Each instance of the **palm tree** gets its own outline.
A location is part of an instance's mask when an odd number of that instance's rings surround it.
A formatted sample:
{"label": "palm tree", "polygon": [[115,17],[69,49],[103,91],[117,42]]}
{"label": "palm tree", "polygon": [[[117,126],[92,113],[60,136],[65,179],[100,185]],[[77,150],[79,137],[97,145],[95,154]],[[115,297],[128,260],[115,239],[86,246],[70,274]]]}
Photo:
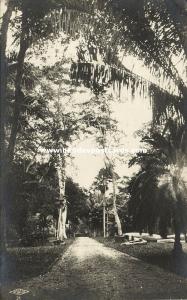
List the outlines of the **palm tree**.
{"label": "palm tree", "polygon": [[[168,1],[135,1],[108,1],[102,12],[96,13],[89,19],[90,31],[85,34],[85,40],[84,47],[80,48],[78,62],[73,63],[72,68],[72,77],[76,80],[82,80],[86,86],[90,86],[95,93],[101,93],[110,85],[119,90],[124,86],[128,88],[133,96],[136,92],[148,94],[152,101],[154,121],[160,121],[161,116],[163,121],[178,112],[179,118],[186,120],[185,98],[187,94],[187,90],[185,82],[184,68],[182,74],[179,70],[179,60],[181,64],[186,64],[185,46],[177,25],[174,21],[168,7]],[[122,53],[129,53],[139,58],[149,70],[151,79],[142,78],[136,73],[126,68],[124,62]],[[102,65],[97,63],[101,56],[104,63]],[[178,62],[175,64],[175,60],[178,56]]]}
{"label": "palm tree", "polygon": [[142,140],[144,142],[149,146],[147,153],[138,153],[129,163],[130,166],[137,164],[141,166],[140,171],[134,176],[129,185],[129,191],[131,195],[129,203],[130,211],[137,220],[137,222],[141,229],[147,225],[152,229],[160,218],[161,223],[167,215],[167,219],[165,225],[166,227],[172,220],[175,233],[175,240],[174,249],[177,251],[181,249],[180,237],[180,233],[185,232],[187,227],[187,201],[186,196],[187,188],[185,181],[184,173],[186,162],[186,136],[185,125],[178,125],[176,121],[169,119],[164,127],[162,131],[154,128],[150,131],[149,135],[144,136]]}
{"label": "palm tree", "polygon": [[101,193],[103,201],[103,206],[105,211],[106,202],[105,204],[105,193],[108,188],[109,181],[110,182],[112,183],[112,212],[114,216],[116,225],[117,225],[118,235],[121,236],[122,234],[122,228],[121,223],[118,212],[117,203],[117,193],[116,188],[117,190],[117,186],[116,182],[119,177],[117,173],[113,171],[115,170],[110,158],[110,160],[106,163],[105,164],[105,168],[100,169],[100,170],[97,177],[96,178],[96,182],[95,180],[94,184],[98,190],[99,189]]}

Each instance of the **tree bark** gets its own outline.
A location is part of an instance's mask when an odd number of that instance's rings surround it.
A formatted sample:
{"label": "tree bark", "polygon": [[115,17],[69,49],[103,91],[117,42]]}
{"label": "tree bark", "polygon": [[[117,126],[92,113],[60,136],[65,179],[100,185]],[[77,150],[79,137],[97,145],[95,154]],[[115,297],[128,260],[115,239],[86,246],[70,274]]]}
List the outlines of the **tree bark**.
{"label": "tree bark", "polygon": [[13,159],[16,140],[18,130],[19,120],[21,110],[21,106],[23,102],[24,98],[24,95],[21,88],[22,83],[23,71],[24,63],[26,52],[29,46],[28,33],[27,15],[26,10],[27,9],[23,8],[22,17],[22,25],[20,41],[20,46],[17,63],[17,69],[15,81],[15,100],[13,116],[13,121],[11,129],[11,132],[9,140],[8,151],[8,160],[11,165]]}
{"label": "tree bark", "polygon": [[64,206],[59,209],[58,225],[57,232],[57,240],[64,241],[62,240],[67,239],[66,231],[66,227],[67,211],[67,207],[65,206],[64,208]]}
{"label": "tree bark", "polygon": [[0,160],[1,158],[1,179],[0,186],[1,194],[0,213],[1,225],[0,233],[1,239],[0,248],[1,252],[6,250],[6,239],[7,241],[6,234],[6,194],[7,196],[6,189],[6,175],[7,170],[6,161],[6,154],[5,137],[6,115],[6,97],[7,75],[7,63],[6,52],[7,42],[8,28],[14,7],[12,1],[7,1],[7,9],[3,16],[1,28],[1,51],[0,70],[1,74],[0,79],[0,87],[1,109],[1,114],[0,118],[1,120],[0,124],[1,128],[0,127],[1,137],[1,155]]}
{"label": "tree bark", "polygon": [[179,227],[176,221],[174,221],[175,233],[174,249],[173,250],[175,255],[177,256],[181,254],[182,252],[182,245],[180,241],[180,232]]}
{"label": "tree bark", "polygon": [[59,158],[59,162],[57,168],[58,177],[59,181],[60,197],[60,206],[58,219],[57,234],[57,239],[61,241],[62,241],[65,239],[67,239],[66,230],[67,211],[67,205],[65,197],[65,167],[62,163],[61,165],[61,159],[63,159],[64,158]]}
{"label": "tree bark", "polygon": [[[180,207],[179,203],[177,199],[177,192],[175,197],[177,201],[175,202],[174,206],[173,219],[173,223],[175,235],[174,247],[173,252],[175,257],[177,257],[181,255],[182,253],[182,245],[180,241],[181,228],[180,223]],[[176,187],[174,187],[174,190],[176,190]]]}
{"label": "tree bark", "polygon": [[113,210],[115,221],[117,225],[118,235],[121,236],[122,234],[122,229],[120,220],[118,214],[116,204],[116,182],[115,175],[113,170],[113,166],[111,169],[112,169],[112,177],[113,193]]}
{"label": "tree bark", "polygon": [[105,193],[106,192],[102,193],[103,205],[103,236],[105,239],[106,235],[106,206],[105,197]]}

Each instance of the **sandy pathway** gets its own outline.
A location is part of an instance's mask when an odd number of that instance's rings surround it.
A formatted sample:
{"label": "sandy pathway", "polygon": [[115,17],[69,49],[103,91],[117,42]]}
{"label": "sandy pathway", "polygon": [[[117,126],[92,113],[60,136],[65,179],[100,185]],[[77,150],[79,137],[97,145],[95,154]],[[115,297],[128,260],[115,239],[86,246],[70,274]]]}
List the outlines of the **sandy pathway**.
{"label": "sandy pathway", "polygon": [[[30,294],[22,299],[53,300],[75,300],[98,300],[139,299],[187,299],[187,280],[170,273],[168,273],[157,267],[145,263],[137,259],[133,258],[118,251],[104,246],[100,243],[90,238],[84,237],[80,237],[75,240],[62,257],[49,273],[26,282],[20,282],[19,287],[30,290]],[[7,296],[6,300],[9,299],[15,299]]]}

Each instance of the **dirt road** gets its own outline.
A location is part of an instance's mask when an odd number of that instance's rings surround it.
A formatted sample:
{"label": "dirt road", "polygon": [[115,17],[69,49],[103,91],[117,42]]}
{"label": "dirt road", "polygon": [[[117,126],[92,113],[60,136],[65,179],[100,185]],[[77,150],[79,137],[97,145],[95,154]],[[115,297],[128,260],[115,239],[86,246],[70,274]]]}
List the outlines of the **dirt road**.
{"label": "dirt road", "polygon": [[[157,267],[145,263],[113,249],[104,246],[93,239],[85,237],[80,237],[75,240],[62,257],[52,269],[49,273],[26,282],[19,282],[18,287],[31,291],[30,293],[21,299],[54,300],[101,300],[136,299],[187,299],[187,280],[170,273],[168,273]],[[5,300],[14,298],[6,295]]]}

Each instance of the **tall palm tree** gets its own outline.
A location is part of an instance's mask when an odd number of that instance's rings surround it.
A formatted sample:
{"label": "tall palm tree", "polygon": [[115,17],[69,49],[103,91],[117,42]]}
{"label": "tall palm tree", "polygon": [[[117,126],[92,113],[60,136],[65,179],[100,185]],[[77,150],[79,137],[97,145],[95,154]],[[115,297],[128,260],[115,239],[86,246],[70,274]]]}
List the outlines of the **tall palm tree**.
{"label": "tall palm tree", "polygon": [[153,228],[159,218],[162,222],[164,217],[168,216],[168,222],[172,221],[175,233],[175,239],[174,250],[181,250],[180,233],[185,232],[187,228],[187,199],[186,197],[187,187],[185,182],[184,171],[186,167],[186,136],[185,125],[178,125],[176,121],[169,119],[161,132],[153,128],[148,135],[144,136],[142,140],[144,142],[149,146],[147,153],[138,153],[130,162],[130,166],[137,164],[141,166],[141,169],[131,181],[129,186],[129,190],[131,194],[131,198],[129,202],[129,206],[131,211],[134,216],[140,218],[138,221],[141,227],[147,225]]}

